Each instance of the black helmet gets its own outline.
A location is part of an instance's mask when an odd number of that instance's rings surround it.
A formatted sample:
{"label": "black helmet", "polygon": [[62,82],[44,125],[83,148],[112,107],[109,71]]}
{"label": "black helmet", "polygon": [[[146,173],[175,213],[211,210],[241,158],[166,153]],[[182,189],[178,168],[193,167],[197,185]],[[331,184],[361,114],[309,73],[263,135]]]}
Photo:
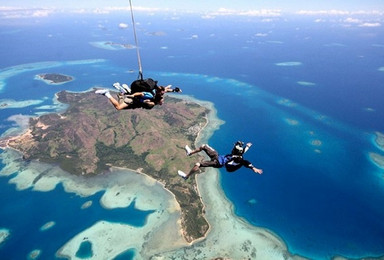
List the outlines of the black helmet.
{"label": "black helmet", "polygon": [[235,144],[235,146],[238,145],[242,147],[243,147],[244,143],[245,142],[239,141],[238,140]]}
{"label": "black helmet", "polygon": [[239,156],[243,155],[244,151],[243,144],[244,146],[244,142],[240,141],[237,141],[234,146],[232,150],[232,155],[236,155]]}

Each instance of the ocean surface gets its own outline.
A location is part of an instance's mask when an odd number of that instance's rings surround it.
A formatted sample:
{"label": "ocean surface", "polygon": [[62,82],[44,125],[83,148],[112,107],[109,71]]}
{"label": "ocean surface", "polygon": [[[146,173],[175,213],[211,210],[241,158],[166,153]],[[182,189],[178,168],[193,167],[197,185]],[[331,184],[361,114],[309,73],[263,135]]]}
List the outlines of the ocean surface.
{"label": "ocean surface", "polygon": [[[384,90],[382,86],[384,79],[384,36],[382,27],[362,27],[337,19],[317,21],[312,17],[290,17],[269,19],[240,17],[205,19],[194,16],[144,16],[139,14],[137,18],[139,42],[145,77],[155,78],[163,85],[170,84],[181,87],[184,94],[213,102],[220,118],[225,122],[208,142],[222,154],[229,153],[236,140],[254,143],[245,157],[264,170],[263,175],[257,175],[245,168],[231,174],[221,170],[221,183],[227,197],[234,205],[235,213],[256,226],[267,228],[284,240],[291,252],[313,259],[328,259],[337,255],[353,258],[384,256],[384,169],[377,166],[369,157],[370,151],[383,156],[384,152],[374,144],[374,132],[384,133]],[[84,91],[94,87],[111,87],[113,82],[129,83],[137,78],[136,49],[122,49],[105,45],[105,41],[123,44],[134,42],[131,30],[118,28],[120,23],[129,23],[129,14],[97,15],[76,14],[61,16],[0,21],[0,79],[3,84],[0,93],[0,103],[19,103],[20,107],[0,109],[0,134],[15,126],[14,121],[7,119],[13,115],[35,115],[52,111],[53,94],[61,90]],[[132,207],[116,210],[107,210],[98,205],[101,194],[83,198],[66,192],[59,186],[52,192],[17,191],[14,185],[8,183],[10,177],[0,177],[0,228],[10,229],[11,236],[0,245],[0,258],[21,259],[37,248],[42,250],[41,259],[52,259],[58,249],[72,237],[101,219],[138,226],[145,225],[145,218],[152,212],[142,212]],[[73,76],[76,80],[60,85],[49,85],[33,78],[40,73],[59,73]],[[57,223],[51,228],[41,232],[40,227],[51,220]],[[90,199],[94,202],[91,208],[82,210],[81,205]],[[79,257],[87,258],[87,244],[79,251]],[[126,258],[134,258],[134,253],[128,251]]]}

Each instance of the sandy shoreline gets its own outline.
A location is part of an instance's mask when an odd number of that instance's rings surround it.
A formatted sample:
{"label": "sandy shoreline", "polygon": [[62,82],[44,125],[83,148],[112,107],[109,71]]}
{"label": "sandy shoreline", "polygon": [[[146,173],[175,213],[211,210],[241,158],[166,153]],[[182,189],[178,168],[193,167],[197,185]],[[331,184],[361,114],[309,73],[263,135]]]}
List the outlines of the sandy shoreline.
{"label": "sandy shoreline", "polygon": [[10,235],[10,231],[8,229],[0,228],[0,247],[2,243],[6,243],[5,242],[8,238]]}
{"label": "sandy shoreline", "polygon": [[379,132],[375,132],[375,137],[374,142],[377,147],[381,150],[384,151],[384,134]]}
{"label": "sandy shoreline", "polygon": [[[245,259],[257,257],[261,259],[302,259],[298,256],[291,256],[282,240],[268,230],[252,226],[243,219],[235,216],[232,204],[226,198],[220,186],[218,171],[210,169],[203,174],[196,175],[199,191],[206,210],[206,217],[210,225],[210,228],[205,237],[191,243],[187,244],[181,235],[182,231],[178,231],[174,229],[175,225],[169,222],[165,225],[167,228],[158,227],[158,232],[153,232],[153,241],[144,241],[145,247],[135,247],[137,251],[136,259],[168,259],[172,257],[187,259],[211,259],[219,257],[223,257],[227,259]],[[200,132],[199,137],[196,141],[196,145],[207,142],[213,133],[223,122],[218,119],[213,106],[210,108],[212,112],[209,117],[207,127]],[[111,224],[99,223],[85,234],[89,237],[91,232]],[[173,236],[164,236],[162,230],[166,230],[167,235],[172,229]],[[181,229],[179,219],[174,219],[178,225]],[[175,235],[179,238],[176,240],[170,238]],[[162,246],[159,245],[172,245],[171,248]],[[176,205],[177,204],[173,194],[171,194]],[[143,178],[152,179],[148,175]]]}
{"label": "sandy shoreline", "polygon": [[[371,162],[379,168],[382,169],[384,169],[384,155],[381,153],[370,151],[372,152],[368,152],[368,157]],[[379,149],[382,153],[384,150],[384,134],[380,132],[375,132],[373,136],[372,137],[372,141],[373,145]]]}
{"label": "sandy shoreline", "polygon": [[[18,172],[9,182],[15,184],[17,188],[21,190],[29,188],[40,191],[51,191],[61,182],[65,191],[86,197],[101,191],[105,191],[99,202],[107,209],[129,206],[134,200],[136,208],[143,210],[154,210],[143,227],[136,227],[120,223],[112,223],[101,220],[76,235],[58,250],[57,255],[71,259],[77,259],[76,254],[82,242],[86,240],[92,244],[93,255],[90,259],[112,259],[130,249],[135,249],[136,255],[135,259],[168,259],[172,257],[187,259],[210,259],[220,257],[228,259],[246,259],[250,258],[269,259],[300,259],[296,256],[291,256],[282,240],[267,230],[253,226],[234,214],[232,202],[228,201],[220,185],[218,170],[210,169],[202,174],[196,175],[198,187],[202,201],[205,206],[206,215],[210,228],[205,237],[188,245],[182,235],[182,227],[180,221],[180,207],[173,194],[157,181],[145,174],[126,169],[112,168],[110,173],[92,178],[92,183],[86,178],[79,176],[70,176],[57,167],[37,162],[30,162],[27,167],[15,158],[20,158],[22,154],[7,148],[0,156],[6,166],[0,171],[0,175],[5,176]],[[212,103],[196,100],[190,97],[183,98],[208,107],[211,111],[207,119],[207,125],[199,132],[195,145],[206,143],[223,122],[217,118],[216,111]]]}
{"label": "sandy shoreline", "polygon": [[47,74],[38,74],[37,76],[36,74],[34,79],[37,80],[43,81],[45,83],[49,85],[61,85],[72,81],[75,80],[74,77],[71,76],[58,74],[58,75],[63,76],[71,78],[65,81],[59,82],[55,82],[55,81],[51,79],[47,79],[45,78]]}

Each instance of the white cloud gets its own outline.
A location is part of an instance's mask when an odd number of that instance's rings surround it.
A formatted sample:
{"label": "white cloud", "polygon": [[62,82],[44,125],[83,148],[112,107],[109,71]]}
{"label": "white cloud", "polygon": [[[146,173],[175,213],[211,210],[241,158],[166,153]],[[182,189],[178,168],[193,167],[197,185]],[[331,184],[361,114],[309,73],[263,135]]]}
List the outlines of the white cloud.
{"label": "white cloud", "polygon": [[281,16],[281,10],[268,9],[252,10],[237,10],[231,9],[221,8],[216,11],[217,12],[212,12],[208,14],[209,17],[216,16],[249,16],[268,17],[274,17]]}
{"label": "white cloud", "polygon": [[120,23],[119,26],[119,28],[124,29],[128,28],[128,24],[124,23]]}
{"label": "white cloud", "polygon": [[87,13],[90,12],[85,9],[75,9],[77,10],[73,10],[72,13],[79,14]]}
{"label": "white cloud", "polygon": [[256,33],[255,36],[258,37],[265,37],[269,35],[266,33]]}
{"label": "white cloud", "polygon": [[0,6],[0,18],[5,19],[17,19],[31,17],[46,17],[56,12],[56,10],[52,9],[39,8],[27,9],[26,9],[15,7]]}
{"label": "white cloud", "polygon": [[44,17],[49,15],[53,13],[53,11],[51,10],[36,10],[38,11],[34,11],[32,14],[33,17]]}
{"label": "white cloud", "polygon": [[317,20],[316,18],[314,22],[318,23],[325,22],[327,21],[324,19],[318,18]]}
{"label": "white cloud", "polygon": [[316,11],[306,10],[302,10],[295,13],[298,15],[319,16],[313,21],[317,23],[324,22],[329,22],[338,23],[342,26],[347,27],[357,26],[360,27],[380,27],[382,22],[384,21],[384,12],[376,11],[362,11],[364,10],[356,11],[334,10],[324,10]]}
{"label": "white cloud", "polygon": [[335,10],[301,10],[297,12],[296,13],[296,14],[301,15],[347,15],[351,13],[349,11]]}
{"label": "white cloud", "polygon": [[4,6],[0,6],[0,11],[8,11],[16,9],[14,7]]}
{"label": "white cloud", "polygon": [[381,25],[381,23],[374,21],[376,22],[370,22],[364,21],[360,19],[348,17],[349,18],[344,19],[343,22],[349,24],[355,24],[359,26],[360,27],[380,27]]}
{"label": "white cloud", "polygon": [[369,23],[367,22],[365,23],[359,24],[359,27],[380,27],[381,25],[381,24],[377,22],[373,23]]}
{"label": "white cloud", "polygon": [[[100,8],[92,8],[64,9],[36,8],[24,9],[19,7],[5,6],[0,6],[0,18],[13,18],[36,17],[45,17],[55,13],[69,12],[81,14],[82,13],[105,14],[116,12],[130,12],[130,6],[121,7],[111,6]],[[358,11],[334,10],[301,10],[295,13],[298,15],[317,16],[315,22],[323,22],[329,16],[348,16],[343,22],[350,24],[361,24],[362,27],[368,27],[381,26],[380,21],[378,20],[367,20],[359,22],[356,18],[351,16],[360,15],[368,17],[379,16],[384,17],[384,12],[375,10],[371,11],[366,11],[362,10]],[[263,9],[241,10],[223,8],[219,8],[217,11],[195,12],[196,14],[200,14],[203,19],[213,19],[218,16],[238,16],[261,17],[265,19],[264,22],[270,22],[276,17],[280,17],[285,13],[279,9]],[[175,11],[169,8],[157,8],[138,6],[133,7],[135,12],[144,12],[150,14],[162,12],[167,12],[171,14]],[[178,11],[178,17],[182,15],[183,11]],[[194,13],[193,10],[187,13]]]}
{"label": "white cloud", "polygon": [[359,19],[349,17],[345,19],[344,18],[344,22],[349,23],[361,23],[361,20]]}
{"label": "white cloud", "polygon": [[[5,19],[12,19],[34,17],[46,17],[55,13],[61,13],[66,12],[78,14],[92,13],[93,14],[107,14],[118,11],[125,12],[129,12],[131,8],[127,7],[112,7],[114,6],[99,8],[92,8],[88,9],[84,8],[72,9],[66,9],[44,8],[27,8],[29,9],[24,8],[9,6],[0,6],[0,18]],[[158,12],[169,11],[169,9],[153,8],[142,7],[138,6],[139,7],[134,7],[134,11],[151,13]]]}
{"label": "white cloud", "polygon": [[356,11],[338,10],[333,9],[331,10],[301,10],[297,12],[296,13],[296,14],[301,15],[344,15],[342,16],[348,15],[368,15],[383,16],[384,14],[384,12],[382,11],[373,10],[371,11],[360,10]]}
{"label": "white cloud", "polygon": [[[167,8],[153,8],[137,6],[135,7],[133,7],[133,11],[136,12],[154,12],[165,11],[169,11],[169,9]],[[105,12],[122,11],[130,11],[130,8],[128,7],[115,7],[111,6],[109,7],[105,7],[99,10],[103,10]]]}
{"label": "white cloud", "polygon": [[267,23],[275,21],[274,20],[270,18],[265,18],[261,20],[262,22]]}

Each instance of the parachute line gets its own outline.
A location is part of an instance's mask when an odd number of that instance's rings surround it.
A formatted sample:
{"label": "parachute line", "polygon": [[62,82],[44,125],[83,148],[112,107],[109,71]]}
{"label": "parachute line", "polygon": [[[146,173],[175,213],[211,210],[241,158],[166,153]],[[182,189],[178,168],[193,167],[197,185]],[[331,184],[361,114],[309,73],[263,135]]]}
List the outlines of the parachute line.
{"label": "parachute line", "polygon": [[136,31],[135,22],[132,5],[132,1],[130,0],[129,0],[130,6],[131,15],[133,30],[135,42],[136,48],[137,57],[139,69],[139,76],[142,81],[143,79],[143,72],[141,60],[141,56],[140,55],[138,41]]}

